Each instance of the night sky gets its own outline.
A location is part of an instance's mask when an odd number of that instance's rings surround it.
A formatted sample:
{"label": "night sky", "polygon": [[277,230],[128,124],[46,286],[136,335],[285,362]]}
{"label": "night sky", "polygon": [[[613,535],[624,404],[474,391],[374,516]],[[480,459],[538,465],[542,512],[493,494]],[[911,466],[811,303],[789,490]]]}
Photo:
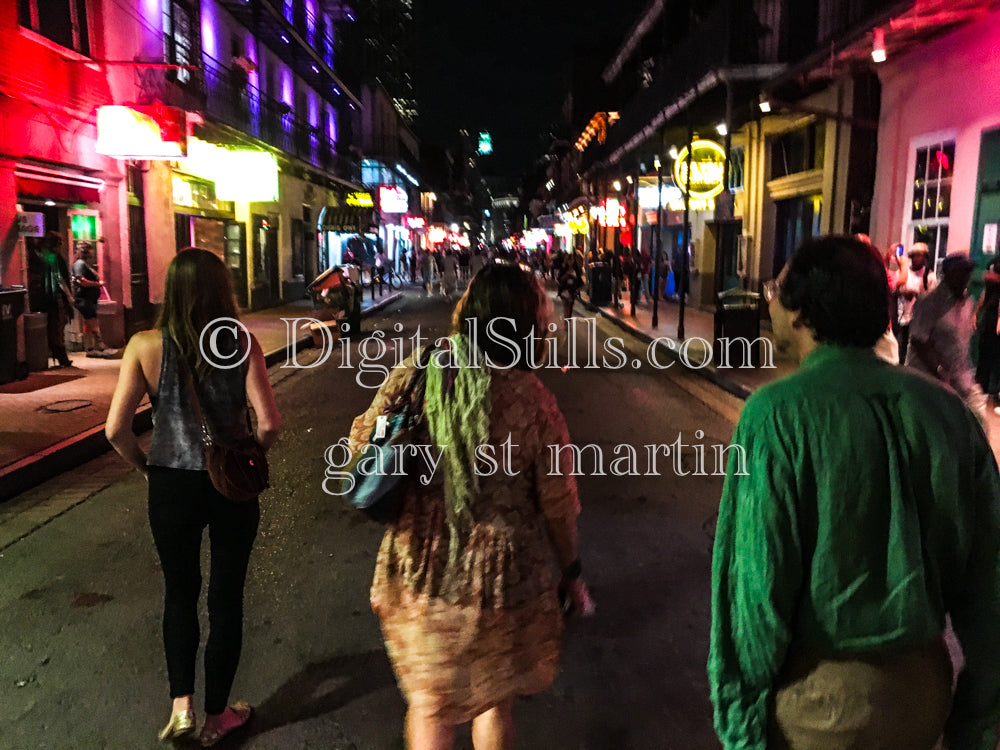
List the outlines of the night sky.
{"label": "night sky", "polygon": [[548,147],[547,127],[557,121],[568,87],[573,44],[589,46],[606,34],[618,41],[633,22],[644,0],[621,0],[613,5],[604,0],[577,0],[573,2],[462,0],[415,0],[414,10],[419,42],[415,79],[421,112],[418,133],[425,142],[447,145],[451,135],[464,127],[473,135],[483,129],[492,133],[494,148],[492,163],[482,163],[483,170],[510,176],[522,172]]}

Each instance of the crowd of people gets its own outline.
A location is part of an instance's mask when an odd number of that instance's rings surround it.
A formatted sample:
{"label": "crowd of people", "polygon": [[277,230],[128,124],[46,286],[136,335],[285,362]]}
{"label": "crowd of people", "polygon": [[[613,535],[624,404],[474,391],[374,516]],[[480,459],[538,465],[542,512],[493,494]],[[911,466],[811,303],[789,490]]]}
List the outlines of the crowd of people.
{"label": "crowd of people", "polygon": [[[932,750],[943,733],[951,750],[994,750],[1000,716],[1000,478],[981,420],[982,389],[968,359],[968,341],[977,319],[967,290],[974,265],[964,254],[944,258],[938,284],[921,246],[883,256],[869,242],[848,236],[808,240],[764,291],[777,345],[800,362],[798,371],[758,390],[747,402],[735,430],[717,521],[711,577],[712,614],[708,675],[716,729],[724,748]],[[548,326],[552,302],[535,267],[525,257],[483,258],[455,307],[450,335],[436,342],[444,357],[416,352],[394,371],[350,429],[349,448],[358,455],[384,417],[408,398],[419,362],[427,362],[416,440],[441,446],[443,471],[428,483],[408,482],[399,515],[386,526],[369,593],[407,709],[405,728],[407,750],[450,750],[457,725],[470,721],[475,750],[511,750],[514,699],[550,688],[557,671],[564,613],[595,611],[582,575],[577,525],[581,504],[571,466],[551,472],[549,445],[570,445],[569,431],[554,397],[529,368],[544,356],[544,341],[525,334]],[[237,317],[230,273],[215,255],[191,247],[171,262],[159,326],[130,340],[107,422],[107,436],[117,451],[149,479],[149,518],[166,585],[162,627],[172,707],[161,740],[186,738],[198,731],[194,695],[201,538],[206,525],[210,533],[209,623],[201,745],[211,746],[251,720],[252,707],[228,697],[240,658],[243,588],[259,517],[258,501],[234,502],[218,493],[207,469],[201,430],[233,442],[253,438],[267,449],[282,425],[259,346],[253,336],[227,343],[248,355],[241,368],[216,369],[198,353],[197,330],[215,317]],[[480,445],[501,445],[505,439],[519,446],[510,470],[481,475],[476,463]],[[566,255],[553,273],[569,311],[582,283],[583,258]],[[979,332],[997,334],[997,314],[982,311],[1000,300],[1000,262],[985,273]],[[135,409],[148,394],[157,413],[147,453],[130,429]],[[443,253],[441,270],[430,254],[424,257],[447,297],[464,271],[453,254]],[[633,300],[643,286],[641,257],[604,261],[630,277]],[[948,617],[965,658],[956,680],[945,640]],[[992,363],[981,363],[977,377],[991,386],[1000,375]],[[887,337],[895,344],[891,357],[879,348]],[[502,339],[483,334],[500,321]],[[523,342],[518,353],[501,344],[506,340]],[[204,411],[192,409],[192,388]]]}

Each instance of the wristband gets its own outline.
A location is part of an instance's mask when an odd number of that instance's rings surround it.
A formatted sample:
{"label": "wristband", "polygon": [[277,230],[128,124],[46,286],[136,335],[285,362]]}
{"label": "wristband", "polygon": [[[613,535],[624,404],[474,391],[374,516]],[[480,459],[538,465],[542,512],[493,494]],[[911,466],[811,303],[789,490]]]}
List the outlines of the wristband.
{"label": "wristband", "polygon": [[568,566],[564,569],[562,574],[564,579],[571,580],[580,578],[582,574],[582,564],[579,558],[577,558]]}

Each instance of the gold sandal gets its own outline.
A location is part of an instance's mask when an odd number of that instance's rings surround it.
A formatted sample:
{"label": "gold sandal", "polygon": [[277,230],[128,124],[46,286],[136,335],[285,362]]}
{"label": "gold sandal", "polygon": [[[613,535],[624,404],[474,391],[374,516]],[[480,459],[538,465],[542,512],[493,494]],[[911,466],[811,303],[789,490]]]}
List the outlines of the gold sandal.
{"label": "gold sandal", "polygon": [[203,747],[211,747],[236,730],[241,728],[247,724],[253,714],[253,709],[248,703],[240,701],[226,707],[226,711],[230,711],[239,719],[239,723],[229,727],[212,730],[209,729],[207,725],[203,726],[200,736],[200,742]]}
{"label": "gold sandal", "polygon": [[168,723],[158,734],[158,739],[162,742],[169,740],[182,738],[190,736],[195,731],[196,719],[193,709],[188,709],[177,713],[172,714]]}

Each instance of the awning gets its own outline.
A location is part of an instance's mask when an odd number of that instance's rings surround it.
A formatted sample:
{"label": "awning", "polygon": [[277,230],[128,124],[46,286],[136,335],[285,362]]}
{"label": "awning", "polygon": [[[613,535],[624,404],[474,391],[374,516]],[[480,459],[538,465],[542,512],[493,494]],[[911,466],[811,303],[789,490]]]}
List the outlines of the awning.
{"label": "awning", "polygon": [[58,170],[17,163],[15,167],[16,188],[18,196],[46,200],[55,200],[71,203],[95,203],[100,201],[100,189],[105,185],[102,180],[67,171]]}
{"label": "awning", "polygon": [[348,206],[327,206],[321,211],[319,226],[322,231],[327,231],[356,234],[362,232],[362,220],[370,217],[371,210]]}

